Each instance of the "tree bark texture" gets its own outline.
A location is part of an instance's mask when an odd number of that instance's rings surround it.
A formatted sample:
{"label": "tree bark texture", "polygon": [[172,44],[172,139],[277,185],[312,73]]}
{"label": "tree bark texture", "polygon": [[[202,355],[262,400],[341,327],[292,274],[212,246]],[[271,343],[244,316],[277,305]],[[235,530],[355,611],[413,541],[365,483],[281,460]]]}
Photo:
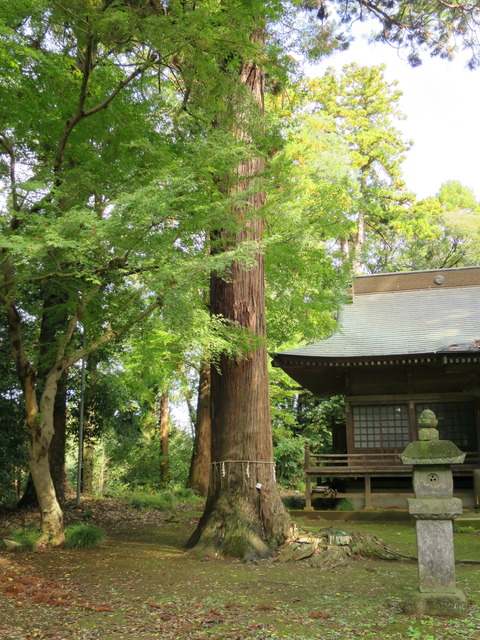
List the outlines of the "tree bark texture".
{"label": "tree bark texture", "polygon": [[98,379],[98,355],[94,353],[88,355],[86,359],[86,383],[84,393],[84,426],[83,433],[84,439],[82,457],[82,468],[81,491],[88,495],[92,495],[94,491],[95,440],[97,427],[96,422],[96,410],[97,394],[96,387]]}
{"label": "tree bark texture", "polygon": [[93,494],[94,467],[95,457],[95,449],[92,442],[84,442],[82,460],[83,460],[82,473],[82,493],[89,495]]}
{"label": "tree bark texture", "polygon": [[355,275],[361,273],[362,263],[362,253],[365,240],[365,215],[363,212],[359,212],[358,216],[357,225],[357,230],[355,236],[355,240],[353,252],[354,258],[352,264],[352,271]]}
{"label": "tree bark texture", "polygon": [[57,498],[60,504],[64,504],[66,500],[66,496],[70,488],[67,477],[65,463],[66,431],[66,395],[67,389],[66,376],[62,374],[58,387],[54,402],[54,413],[53,417],[54,431],[49,450],[49,458],[50,470],[55,488]]}
{"label": "tree bark texture", "polygon": [[[253,336],[251,352],[232,358],[222,356],[218,367],[212,366],[211,396],[212,438],[212,460],[209,490],[205,511],[197,528],[187,546],[196,548],[196,552],[215,555],[219,553],[237,557],[266,557],[289,536],[290,521],[277,490],[273,457],[266,347],[258,345],[257,338],[265,339],[264,257],[259,253],[256,257],[256,266],[248,271],[236,262],[232,263],[228,280],[212,274],[210,293],[211,312],[222,316],[233,324],[249,330]],[[246,195],[244,207],[238,207],[233,213],[239,222],[250,216],[233,240],[237,245],[245,241],[262,241],[264,224],[261,214],[253,214],[264,206],[264,192],[254,190]],[[240,76],[241,82],[245,84],[259,109],[259,117],[263,111],[264,71],[256,62],[250,61],[244,65]],[[238,182],[235,188],[240,193],[252,187],[256,178],[264,169],[263,158],[253,158],[237,167]],[[259,32],[251,40],[263,44],[263,33]],[[229,241],[229,235],[219,231],[224,237]],[[241,127],[242,113],[237,119]],[[246,135],[240,130],[239,136]]]}
{"label": "tree bark texture", "polygon": [[211,389],[211,379],[210,364],[204,361],[200,369],[196,418],[195,439],[187,486],[194,490],[202,496],[207,496],[210,476],[211,456],[211,418],[210,411]]}
{"label": "tree bark texture", "polygon": [[[42,319],[39,338],[39,364],[37,374],[37,388],[42,391],[47,376],[55,362],[54,347],[57,335],[64,327],[67,320],[67,316],[65,308],[66,302],[65,296],[50,287],[45,293],[42,314]],[[63,505],[66,499],[66,494],[69,489],[65,465],[66,425],[66,407],[67,375],[63,373],[57,384],[57,389],[53,409],[53,426],[54,430],[49,450],[50,471],[59,503]]]}
{"label": "tree bark texture", "polygon": [[[42,394],[39,408],[34,397],[35,390],[33,384],[31,391],[25,394],[25,400],[27,408],[27,424],[29,439],[29,455],[30,469],[39,502],[42,522],[42,535],[40,544],[49,544],[58,545],[64,542],[63,514],[57,498],[56,491],[50,471],[49,449],[54,435],[53,410],[57,388],[57,376],[51,375],[47,377],[45,388]],[[26,386],[31,385],[32,380],[26,379]]]}
{"label": "tree bark texture", "polygon": [[[55,489],[50,472],[49,461],[49,449],[54,434],[53,415],[53,408],[58,382],[62,374],[63,370],[60,366],[55,368],[46,376],[44,388],[39,405],[37,398],[37,373],[35,368],[28,359],[23,346],[21,326],[21,317],[13,302],[6,305],[6,313],[9,331],[11,353],[16,366],[17,375],[22,387],[26,413],[26,420],[29,443],[29,456],[30,470],[39,502],[42,525],[42,533],[40,544],[61,544],[64,540],[63,514],[57,499]],[[2,266],[4,281],[12,281],[12,270],[9,260],[5,259]]]}

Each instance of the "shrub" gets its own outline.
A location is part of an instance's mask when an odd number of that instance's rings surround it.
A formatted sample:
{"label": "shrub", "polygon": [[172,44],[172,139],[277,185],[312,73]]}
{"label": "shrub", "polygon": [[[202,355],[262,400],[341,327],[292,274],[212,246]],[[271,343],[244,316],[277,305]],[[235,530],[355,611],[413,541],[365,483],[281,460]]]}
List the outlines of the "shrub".
{"label": "shrub", "polygon": [[196,503],[203,500],[203,498],[198,497],[192,489],[181,488],[173,491],[167,491],[152,493],[135,492],[130,496],[129,501],[130,505],[135,508],[140,509],[164,511],[171,511],[177,507],[179,503]]}
{"label": "shrub", "polygon": [[303,509],[305,505],[305,498],[302,496],[286,496],[282,498],[284,505],[287,509]]}
{"label": "shrub", "polygon": [[460,525],[455,522],[454,521],[453,528],[454,533],[469,533],[480,534],[480,530],[475,528],[472,526],[466,526]]}
{"label": "shrub", "polygon": [[67,527],[65,531],[66,538],[65,547],[70,549],[91,548],[96,547],[103,543],[106,537],[104,531],[96,525],[92,524],[80,524]]}
{"label": "shrub", "polygon": [[176,501],[172,493],[168,492],[164,492],[153,494],[135,493],[130,498],[130,502],[131,506],[138,509],[142,509],[164,511],[171,511],[176,505]]}
{"label": "shrub", "polygon": [[180,488],[175,490],[174,494],[178,499],[188,501],[196,501],[198,498],[195,493],[193,489],[189,488]]}
{"label": "shrub", "polygon": [[34,548],[39,540],[41,535],[41,531],[36,527],[31,527],[27,528],[14,530],[11,536],[12,540],[22,545],[20,550],[30,550]]}
{"label": "shrub", "polygon": [[278,482],[283,486],[291,488],[296,486],[298,479],[302,472],[304,464],[305,439],[301,437],[282,437],[274,447],[274,457],[276,466],[277,478]]}
{"label": "shrub", "polygon": [[342,511],[355,511],[356,509],[355,504],[351,501],[347,499],[343,499],[336,505],[335,510]]}

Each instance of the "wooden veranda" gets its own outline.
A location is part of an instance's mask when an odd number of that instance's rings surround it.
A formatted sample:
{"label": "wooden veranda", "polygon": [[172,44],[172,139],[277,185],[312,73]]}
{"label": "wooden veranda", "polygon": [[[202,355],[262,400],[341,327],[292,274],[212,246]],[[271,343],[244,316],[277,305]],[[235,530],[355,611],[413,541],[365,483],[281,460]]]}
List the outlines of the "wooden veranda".
{"label": "wooden veranda", "polygon": [[[392,498],[392,492],[372,492],[372,478],[399,478],[412,476],[412,466],[402,465],[398,452],[384,453],[328,454],[316,454],[311,452],[308,444],[305,448],[305,477],[306,481],[305,510],[313,511],[311,495],[315,493],[326,499],[357,498],[363,499],[365,510],[373,509],[373,498]],[[472,478],[474,501],[476,507],[480,506],[480,452],[467,452],[464,464],[452,466],[454,477],[463,476]],[[351,479],[355,478],[363,480],[364,488],[362,492],[341,492],[329,490],[329,483],[334,479]],[[403,498],[414,497],[413,490],[408,492],[395,491],[393,495],[397,498]]]}

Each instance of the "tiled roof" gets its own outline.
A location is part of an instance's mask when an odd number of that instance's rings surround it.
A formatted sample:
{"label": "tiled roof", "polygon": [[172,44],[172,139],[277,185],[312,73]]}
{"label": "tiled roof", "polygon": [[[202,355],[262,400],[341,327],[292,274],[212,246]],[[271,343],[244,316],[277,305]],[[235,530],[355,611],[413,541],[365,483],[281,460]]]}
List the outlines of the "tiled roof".
{"label": "tiled roof", "polygon": [[465,286],[457,288],[436,288],[408,291],[384,292],[353,296],[353,303],[342,307],[339,320],[340,330],[331,337],[312,345],[279,353],[280,356],[303,356],[329,358],[352,358],[370,356],[404,355],[431,353],[446,351],[480,351],[480,286]]}

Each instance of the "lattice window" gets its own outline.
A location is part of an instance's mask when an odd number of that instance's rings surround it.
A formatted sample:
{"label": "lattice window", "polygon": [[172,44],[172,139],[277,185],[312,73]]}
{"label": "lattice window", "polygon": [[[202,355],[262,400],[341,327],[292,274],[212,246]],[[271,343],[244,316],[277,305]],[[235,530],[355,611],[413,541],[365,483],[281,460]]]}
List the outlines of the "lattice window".
{"label": "lattice window", "polygon": [[356,449],[399,449],[405,447],[409,442],[408,405],[382,405],[378,406],[353,406],[354,444]]}
{"label": "lattice window", "polygon": [[467,451],[477,451],[477,439],[475,419],[475,408],[474,403],[464,402],[451,402],[449,403],[420,403],[415,405],[417,421],[420,414],[424,409],[429,409],[434,412],[438,420],[438,428],[441,439],[451,440],[460,448]]}

